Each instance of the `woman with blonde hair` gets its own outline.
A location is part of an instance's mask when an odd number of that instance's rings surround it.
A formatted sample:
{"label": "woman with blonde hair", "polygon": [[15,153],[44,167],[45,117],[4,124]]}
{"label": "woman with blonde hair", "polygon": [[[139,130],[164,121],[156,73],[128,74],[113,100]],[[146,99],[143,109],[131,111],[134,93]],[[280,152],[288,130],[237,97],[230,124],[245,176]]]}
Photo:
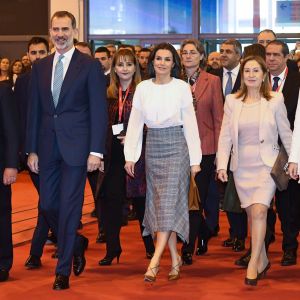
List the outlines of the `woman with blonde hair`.
{"label": "woman with blonde hair", "polygon": [[279,153],[278,138],[279,136],[287,152],[290,153],[291,139],[291,132],[282,93],[270,92],[266,65],[263,59],[257,56],[246,57],[241,66],[241,76],[242,80],[241,89],[235,94],[231,94],[226,97],[223,120],[219,139],[217,161],[218,178],[223,182],[228,181],[227,166],[231,152],[230,169],[233,173],[237,191],[242,207],[246,210],[251,230],[251,258],[248,265],[245,284],[253,286],[257,285],[257,280],[263,278],[270,267],[270,263],[267,257],[264,241],[266,230],[267,211],[276,189],[276,185],[270,175],[271,170]]}

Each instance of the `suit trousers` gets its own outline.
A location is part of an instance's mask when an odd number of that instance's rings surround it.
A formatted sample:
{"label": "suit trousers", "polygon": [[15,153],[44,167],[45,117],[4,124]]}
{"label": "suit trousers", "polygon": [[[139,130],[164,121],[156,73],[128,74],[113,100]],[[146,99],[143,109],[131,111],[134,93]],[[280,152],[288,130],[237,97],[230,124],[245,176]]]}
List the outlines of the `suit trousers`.
{"label": "suit trousers", "polygon": [[[44,215],[41,213],[40,202],[39,200],[38,205],[38,209],[37,224],[34,231],[31,244],[30,254],[36,256],[41,257],[42,255],[44,246],[47,240],[49,230],[49,226]],[[39,175],[38,175],[34,173],[29,170],[29,173],[31,180],[35,187],[39,195]]]}
{"label": "suit trousers", "polygon": [[40,211],[45,217],[47,222],[57,237],[58,241],[58,262],[56,268],[56,274],[69,276],[71,271],[73,255],[81,255],[84,250],[84,238],[76,233],[81,218],[84,195],[84,189],[86,181],[86,165],[82,166],[70,166],[64,161],[61,155],[56,140],[52,146],[53,147],[49,147],[49,155],[45,161],[40,161],[39,167],[40,185]]}
{"label": "suit trousers", "polygon": [[13,261],[13,254],[12,233],[12,224],[11,215],[12,211],[11,200],[11,186],[5,186],[3,183],[3,173],[4,169],[0,168],[1,175],[0,176],[0,269],[3,269],[7,271],[11,269]]}
{"label": "suit trousers", "polygon": [[276,206],[279,218],[281,222],[281,229],[283,233],[283,237],[282,246],[283,251],[287,250],[296,249],[298,248],[297,238],[299,234],[300,206],[300,184],[298,184],[296,180],[290,180],[288,186],[287,190],[281,192],[276,189]]}

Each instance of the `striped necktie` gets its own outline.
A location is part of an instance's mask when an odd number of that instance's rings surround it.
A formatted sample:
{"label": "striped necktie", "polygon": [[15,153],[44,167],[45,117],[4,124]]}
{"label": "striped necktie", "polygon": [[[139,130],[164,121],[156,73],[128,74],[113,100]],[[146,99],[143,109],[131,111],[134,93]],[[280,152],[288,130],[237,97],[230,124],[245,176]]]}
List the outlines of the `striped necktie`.
{"label": "striped necktie", "polygon": [[64,55],[60,55],[56,64],[54,73],[53,86],[53,93],[52,91],[53,100],[55,108],[57,107],[58,102],[62,85],[63,81],[63,64],[62,60],[64,57]]}
{"label": "striped necktie", "polygon": [[232,72],[230,71],[228,71],[227,74],[228,74],[228,78],[225,88],[225,97],[229,94],[231,94],[232,90],[232,75],[231,77]]}

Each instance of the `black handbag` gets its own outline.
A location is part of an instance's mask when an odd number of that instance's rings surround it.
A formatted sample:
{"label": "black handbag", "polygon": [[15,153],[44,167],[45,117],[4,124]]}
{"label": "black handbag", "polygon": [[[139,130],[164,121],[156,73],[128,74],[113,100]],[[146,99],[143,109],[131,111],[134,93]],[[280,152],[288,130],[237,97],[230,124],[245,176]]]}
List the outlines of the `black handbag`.
{"label": "black handbag", "polygon": [[241,204],[237,193],[233,176],[233,174],[230,170],[229,172],[228,181],[226,186],[225,191],[223,203],[223,210],[227,212],[242,213],[243,211],[242,207],[241,209]]}
{"label": "black handbag", "polygon": [[286,151],[283,145],[281,145],[279,152],[279,153],[271,171],[271,176],[275,183],[278,190],[281,191],[286,190],[288,186],[289,179],[289,175],[287,174],[286,173],[288,166],[288,156]]}

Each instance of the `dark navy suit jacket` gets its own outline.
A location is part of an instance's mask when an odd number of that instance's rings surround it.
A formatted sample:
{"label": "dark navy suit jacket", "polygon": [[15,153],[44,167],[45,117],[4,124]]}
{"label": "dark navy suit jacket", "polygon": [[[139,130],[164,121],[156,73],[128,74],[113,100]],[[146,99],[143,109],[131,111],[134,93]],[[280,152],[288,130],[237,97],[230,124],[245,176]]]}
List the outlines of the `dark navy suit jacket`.
{"label": "dark navy suit jacket", "polygon": [[68,69],[63,82],[57,107],[54,106],[51,89],[52,69],[54,54],[51,55],[37,62],[33,65],[31,78],[30,91],[30,99],[28,113],[26,149],[28,153],[37,153],[39,157],[39,165],[41,166],[49,161],[49,147],[52,147],[56,142],[63,160],[70,166],[82,166],[86,164],[89,152],[105,153],[105,145],[107,126],[106,85],[106,81],[99,62],[75,49]]}

